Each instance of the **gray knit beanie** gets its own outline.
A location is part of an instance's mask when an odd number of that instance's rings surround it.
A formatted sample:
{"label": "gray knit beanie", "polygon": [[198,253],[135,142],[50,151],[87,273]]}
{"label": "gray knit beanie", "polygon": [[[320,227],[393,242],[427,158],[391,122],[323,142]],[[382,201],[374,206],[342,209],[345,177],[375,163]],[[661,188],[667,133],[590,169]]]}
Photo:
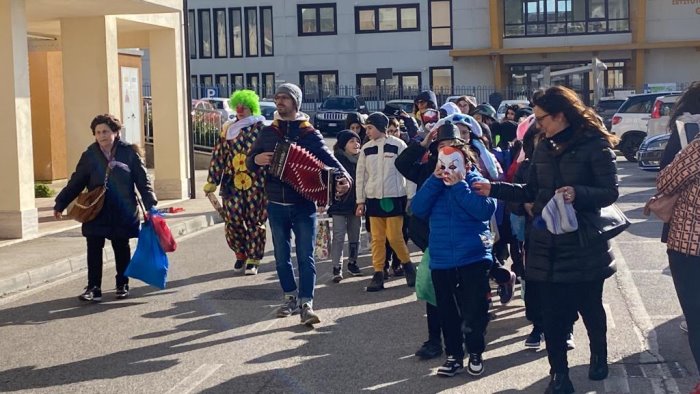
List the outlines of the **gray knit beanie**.
{"label": "gray knit beanie", "polygon": [[303,95],[301,89],[297,85],[290,83],[284,83],[279,86],[276,91],[276,95],[281,93],[289,95],[294,101],[296,105],[296,110],[299,111],[301,107],[302,99]]}
{"label": "gray knit beanie", "polygon": [[380,132],[385,133],[389,123],[388,117],[384,114],[380,112],[375,112],[370,114],[366,120],[364,124],[370,124],[377,128]]}

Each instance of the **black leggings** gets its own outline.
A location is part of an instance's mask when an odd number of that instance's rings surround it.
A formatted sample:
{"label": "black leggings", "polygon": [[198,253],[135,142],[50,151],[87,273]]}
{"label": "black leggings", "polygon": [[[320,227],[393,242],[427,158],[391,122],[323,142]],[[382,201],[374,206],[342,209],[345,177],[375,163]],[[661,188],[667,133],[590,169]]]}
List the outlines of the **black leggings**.
{"label": "black leggings", "polygon": [[[544,331],[549,362],[552,371],[556,373],[568,372],[567,349],[566,339],[579,313],[580,313],[588,333],[591,354],[607,357],[606,326],[606,315],[602,302],[604,279],[587,282],[569,283],[560,283],[538,282],[540,301],[543,309]],[[528,286],[531,282],[526,282]]]}
{"label": "black leggings", "polygon": [[[101,287],[102,279],[103,257],[103,250],[105,243],[105,238],[88,236],[86,237],[87,243],[88,285],[89,288],[96,287]],[[127,284],[129,279],[123,275],[131,259],[129,240],[128,238],[118,238],[110,240],[113,248],[116,267],[116,287]]]}

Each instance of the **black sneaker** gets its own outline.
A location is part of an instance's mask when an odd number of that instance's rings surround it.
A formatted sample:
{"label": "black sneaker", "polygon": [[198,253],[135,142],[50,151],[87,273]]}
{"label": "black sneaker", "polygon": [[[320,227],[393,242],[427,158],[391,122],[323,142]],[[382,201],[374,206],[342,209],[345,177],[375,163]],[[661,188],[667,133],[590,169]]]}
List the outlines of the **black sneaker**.
{"label": "black sneaker", "polygon": [[458,360],[453,356],[448,356],[444,364],[438,368],[437,372],[437,376],[452,377],[458,373],[463,370],[463,360]]}
{"label": "black sneaker", "polygon": [[78,298],[82,301],[86,301],[101,302],[102,298],[101,288],[95,286],[91,288],[86,287],[84,293],[80,294]]}
{"label": "black sneaker", "polygon": [[403,267],[400,265],[396,266],[398,267],[392,267],[392,272],[394,277],[403,277],[405,274]]}
{"label": "black sneaker", "polygon": [[234,264],[233,271],[237,273],[243,271],[245,267],[245,260],[243,260],[237,259]]}
{"label": "black sneaker", "polygon": [[514,289],[516,278],[515,274],[511,272],[509,280],[505,283],[499,284],[497,292],[499,296],[502,305],[507,305],[512,299],[514,293]]}
{"label": "black sneaker", "polygon": [[575,341],[574,340],[573,333],[569,333],[566,340],[567,350],[574,350],[576,347]]}
{"label": "black sneaker", "polygon": [[125,285],[117,286],[115,295],[117,299],[123,299],[128,297],[129,295],[129,286],[130,285],[126,284]]}
{"label": "black sneaker", "polygon": [[416,279],[416,269],[413,263],[409,261],[408,263],[404,264],[403,265],[404,272],[406,281],[408,287],[415,287]]}
{"label": "black sneaker", "polygon": [[482,374],[484,370],[482,355],[477,353],[469,353],[469,360],[468,364],[467,369],[470,374],[474,376],[478,376]]}
{"label": "black sneaker", "polygon": [[369,284],[366,289],[367,292],[376,292],[380,291],[384,289],[384,277],[382,272],[375,272]]}
{"label": "black sneaker", "polygon": [[551,381],[545,391],[545,394],[570,394],[575,392],[573,385],[567,373],[557,373],[552,375]]}
{"label": "black sneaker", "polygon": [[606,355],[601,355],[591,354],[590,358],[589,373],[588,375],[590,380],[598,381],[606,379],[609,373]]}
{"label": "black sneaker", "polygon": [[333,279],[332,277],[333,282],[338,283],[342,281],[343,277],[341,267],[333,267],[333,272],[332,270],[333,275]]}
{"label": "black sneaker", "polygon": [[443,351],[441,341],[438,341],[429,340],[423,343],[423,344],[415,354],[418,357],[423,360],[433,359],[442,355]]}
{"label": "black sneaker", "polygon": [[347,266],[347,271],[353,276],[361,276],[362,274],[361,270],[360,269],[356,262],[349,262]]}
{"label": "black sneaker", "polygon": [[535,328],[533,328],[531,332],[528,336],[525,341],[524,346],[530,348],[539,348],[543,339],[543,334],[539,329]]}
{"label": "black sneaker", "polygon": [[386,267],[384,270],[383,268],[383,277],[384,281],[386,281],[390,279],[389,271]]}

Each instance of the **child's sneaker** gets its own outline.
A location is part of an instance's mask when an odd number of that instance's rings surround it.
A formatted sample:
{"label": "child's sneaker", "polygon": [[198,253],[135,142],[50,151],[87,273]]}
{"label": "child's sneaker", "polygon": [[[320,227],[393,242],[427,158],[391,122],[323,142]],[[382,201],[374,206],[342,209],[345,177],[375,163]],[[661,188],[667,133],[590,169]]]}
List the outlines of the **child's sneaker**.
{"label": "child's sneaker", "polygon": [[575,343],[573,333],[569,333],[567,336],[566,342],[567,346],[567,350],[574,350],[576,346]]}
{"label": "child's sneaker", "polygon": [[245,260],[243,260],[237,259],[234,264],[233,271],[235,273],[239,273],[243,271],[245,267]]}
{"label": "child's sneaker", "polygon": [[362,273],[359,267],[355,261],[353,261],[348,263],[347,267],[347,271],[353,276],[360,276],[363,274]]}
{"label": "child's sneaker", "polygon": [[255,275],[258,273],[258,264],[248,263],[247,265],[246,263],[245,274],[246,276],[250,276]]}
{"label": "child's sneaker", "polygon": [[367,292],[376,292],[380,291],[384,289],[384,285],[383,272],[375,272],[369,284],[366,289]]}
{"label": "child's sneaker", "polygon": [[469,360],[467,369],[470,374],[474,376],[478,376],[482,374],[484,370],[482,355],[477,353],[469,353]]}
{"label": "child's sneaker", "polygon": [[341,267],[333,267],[333,272],[332,270],[333,275],[333,279],[332,277],[333,282],[338,283],[342,281],[343,277]]}
{"label": "child's sneaker", "polygon": [[126,284],[125,285],[121,285],[116,287],[116,290],[115,295],[117,299],[124,299],[128,297],[129,295],[129,286],[130,285]]}
{"label": "child's sneaker", "polygon": [[299,308],[297,298],[291,295],[287,295],[289,296],[285,296],[283,304],[278,307],[276,315],[278,318],[282,318],[290,316],[299,312]]}
{"label": "child's sneaker", "polygon": [[101,288],[94,286],[92,288],[86,287],[84,292],[80,295],[79,294],[79,299],[82,301],[86,301],[101,302],[102,298]]}
{"label": "child's sneaker", "polygon": [[499,284],[498,289],[498,294],[502,305],[507,305],[512,299],[514,291],[514,287],[516,278],[515,274],[511,272],[510,275],[510,279],[506,282],[502,284]]}
{"label": "child's sneaker", "polygon": [[538,348],[541,346],[541,342],[543,339],[543,335],[541,331],[537,328],[533,328],[531,332],[528,336],[525,341],[524,346],[530,348]]}
{"label": "child's sneaker", "polygon": [[448,356],[444,364],[438,368],[437,372],[437,376],[452,377],[458,373],[463,370],[463,360],[458,360],[453,356]]}
{"label": "child's sneaker", "polygon": [[301,307],[301,311],[300,315],[302,324],[309,326],[320,323],[320,319],[317,314],[316,315],[311,306],[307,302]]}
{"label": "child's sneaker", "polygon": [[409,261],[408,263],[404,264],[403,265],[406,282],[408,287],[415,287],[416,279],[416,269],[413,263]]}

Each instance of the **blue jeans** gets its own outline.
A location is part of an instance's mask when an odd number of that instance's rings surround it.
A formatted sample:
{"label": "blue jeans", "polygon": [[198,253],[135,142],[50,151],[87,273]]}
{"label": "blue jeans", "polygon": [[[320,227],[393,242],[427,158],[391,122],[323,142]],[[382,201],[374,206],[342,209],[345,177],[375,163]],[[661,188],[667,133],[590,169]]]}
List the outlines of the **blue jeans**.
{"label": "blue jeans", "polygon": [[291,257],[291,232],[294,231],[299,278],[298,295],[301,306],[305,303],[312,303],[316,278],[315,262],[313,257],[316,234],[316,206],[312,201],[290,205],[284,205],[268,202],[268,213],[273,242],[277,273],[283,290],[288,295],[295,294],[297,289]]}

